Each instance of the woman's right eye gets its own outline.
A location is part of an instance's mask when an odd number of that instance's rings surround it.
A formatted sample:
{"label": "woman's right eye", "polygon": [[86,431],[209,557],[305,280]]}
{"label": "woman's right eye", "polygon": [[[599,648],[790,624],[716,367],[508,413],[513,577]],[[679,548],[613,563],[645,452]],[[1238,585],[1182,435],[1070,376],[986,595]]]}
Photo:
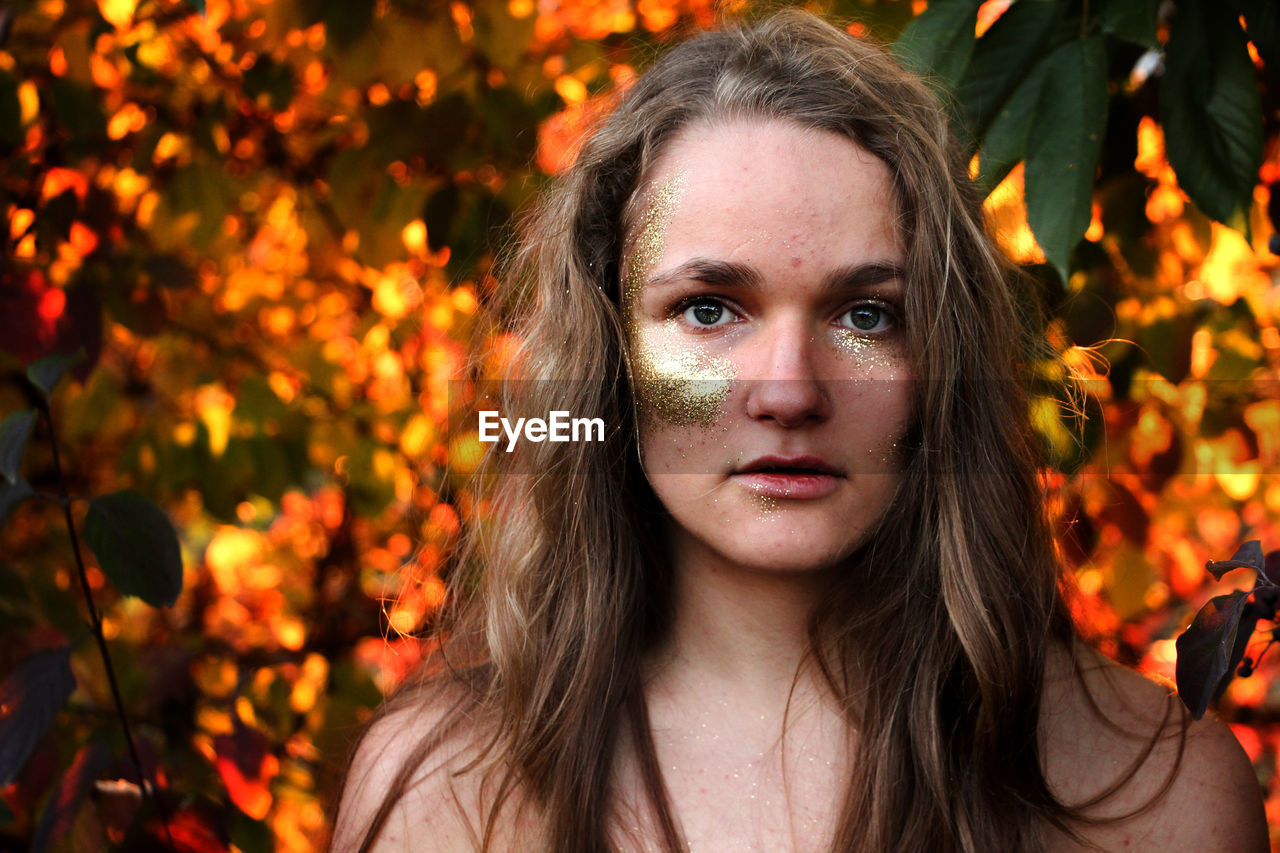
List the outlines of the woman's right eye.
{"label": "woman's right eye", "polygon": [[726,324],[736,318],[736,314],[721,302],[714,300],[703,299],[689,302],[684,305],[681,314],[682,318],[692,326],[702,328],[709,328]]}

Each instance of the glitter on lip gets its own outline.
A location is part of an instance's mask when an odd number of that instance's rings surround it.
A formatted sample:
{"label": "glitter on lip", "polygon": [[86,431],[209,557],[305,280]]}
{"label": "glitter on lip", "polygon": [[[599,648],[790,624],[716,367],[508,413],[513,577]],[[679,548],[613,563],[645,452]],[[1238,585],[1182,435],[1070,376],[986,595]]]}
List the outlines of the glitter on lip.
{"label": "glitter on lip", "polygon": [[839,478],[833,475],[816,473],[794,474],[759,472],[747,472],[733,475],[732,479],[738,482],[757,496],[776,499],[807,500],[827,497],[835,491],[839,484]]}

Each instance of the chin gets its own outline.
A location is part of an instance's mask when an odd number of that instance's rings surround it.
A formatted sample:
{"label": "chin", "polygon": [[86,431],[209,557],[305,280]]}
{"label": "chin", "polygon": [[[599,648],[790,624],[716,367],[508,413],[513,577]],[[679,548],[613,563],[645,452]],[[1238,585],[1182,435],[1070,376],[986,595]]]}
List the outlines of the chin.
{"label": "chin", "polygon": [[746,571],[783,574],[797,574],[818,573],[832,568],[848,561],[856,551],[861,539],[831,538],[829,527],[824,533],[787,524],[785,518],[761,520],[738,529],[739,535],[732,542],[724,541],[722,536],[710,536],[700,545],[718,556],[720,561]]}
{"label": "chin", "polygon": [[752,570],[791,574],[818,573],[831,569],[847,561],[855,550],[851,548],[835,549],[815,549],[811,547],[795,547],[795,542],[789,542],[776,548],[763,547],[750,555],[746,555],[742,563],[743,567]]}

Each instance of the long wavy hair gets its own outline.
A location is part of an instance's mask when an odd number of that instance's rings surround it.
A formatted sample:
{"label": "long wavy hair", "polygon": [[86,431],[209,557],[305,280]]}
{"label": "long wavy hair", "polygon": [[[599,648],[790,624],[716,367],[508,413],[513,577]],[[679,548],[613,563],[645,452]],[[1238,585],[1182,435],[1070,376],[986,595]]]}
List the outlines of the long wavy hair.
{"label": "long wavy hair", "polygon": [[379,712],[432,708],[430,731],[409,749],[359,844],[367,852],[423,762],[449,738],[462,736],[475,745],[472,761],[439,772],[481,774],[485,799],[476,841],[490,850],[501,820],[520,820],[522,836],[555,853],[596,853],[618,848],[619,812],[613,775],[621,743],[633,750],[661,849],[686,850],[663,784],[641,689],[641,661],[670,625],[672,580],[663,550],[663,513],[639,463],[622,310],[622,259],[641,212],[648,170],[675,135],[694,123],[726,119],[777,120],[840,134],[881,159],[891,171],[905,263],[905,331],[916,383],[915,411],[896,500],[809,621],[812,657],[858,737],[830,848],[834,851],[1008,851],[1038,849],[1048,824],[1075,837],[1085,804],[1060,804],[1045,782],[1037,733],[1048,650],[1075,637],[1038,478],[1039,450],[1027,418],[1032,366],[1046,351],[1039,309],[986,234],[979,196],[935,94],[879,47],[805,13],[793,10],[696,36],[668,51],[626,91],[585,141],[574,163],[523,220],[521,238],[502,266],[502,320],[518,336],[520,379],[505,389],[511,409],[535,412],[562,409],[614,425],[604,442],[522,443],[510,457],[522,473],[496,477],[492,523],[471,528],[457,558],[432,653]]}

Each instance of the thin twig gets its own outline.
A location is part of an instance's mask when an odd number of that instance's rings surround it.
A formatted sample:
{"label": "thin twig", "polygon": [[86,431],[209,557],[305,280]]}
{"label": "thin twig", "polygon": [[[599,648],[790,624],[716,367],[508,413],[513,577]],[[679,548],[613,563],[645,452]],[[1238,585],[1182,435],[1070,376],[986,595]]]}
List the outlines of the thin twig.
{"label": "thin twig", "polygon": [[122,726],[129,752],[145,796],[149,796],[158,811],[170,849],[176,849],[169,827],[170,819],[167,809],[157,795],[157,786],[149,780],[139,756],[125,709],[104,634],[101,617],[95,605],[80,547],[79,540],[71,511],[72,501],[66,489],[66,481],[62,471],[54,427],[48,402],[41,396],[39,406],[49,432],[49,438],[64,516],[71,540],[81,586],[90,618],[92,632],[97,642],[113,698],[117,716]]}

